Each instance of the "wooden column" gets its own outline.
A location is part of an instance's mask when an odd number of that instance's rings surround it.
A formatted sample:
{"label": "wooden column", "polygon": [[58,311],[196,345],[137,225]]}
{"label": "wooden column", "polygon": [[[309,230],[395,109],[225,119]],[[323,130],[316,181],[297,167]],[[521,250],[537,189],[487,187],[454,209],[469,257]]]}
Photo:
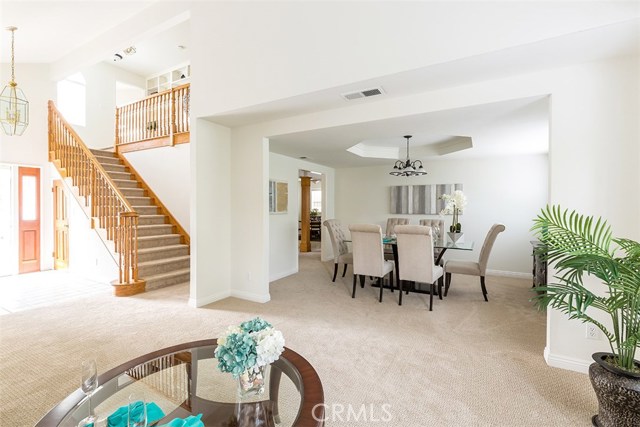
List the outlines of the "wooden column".
{"label": "wooden column", "polygon": [[301,231],[300,252],[311,252],[310,231],[310,221],[311,199],[311,193],[310,191],[311,177],[301,177]]}

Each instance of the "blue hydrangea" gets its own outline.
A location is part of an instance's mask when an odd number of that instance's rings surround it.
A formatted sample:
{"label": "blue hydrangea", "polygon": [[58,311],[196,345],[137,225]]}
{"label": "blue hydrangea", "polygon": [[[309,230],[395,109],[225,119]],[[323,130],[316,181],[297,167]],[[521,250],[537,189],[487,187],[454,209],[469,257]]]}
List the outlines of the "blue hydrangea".
{"label": "blue hydrangea", "polygon": [[232,374],[234,378],[238,378],[239,375],[247,369],[256,365],[257,359],[257,355],[256,344],[252,337],[245,331],[240,333],[233,333],[228,336],[224,345],[216,347],[215,355],[218,360],[218,369],[222,372],[227,372]]}
{"label": "blue hydrangea", "polygon": [[257,316],[256,318],[243,322],[240,326],[242,330],[248,333],[256,332],[273,327],[270,323],[264,320]]}

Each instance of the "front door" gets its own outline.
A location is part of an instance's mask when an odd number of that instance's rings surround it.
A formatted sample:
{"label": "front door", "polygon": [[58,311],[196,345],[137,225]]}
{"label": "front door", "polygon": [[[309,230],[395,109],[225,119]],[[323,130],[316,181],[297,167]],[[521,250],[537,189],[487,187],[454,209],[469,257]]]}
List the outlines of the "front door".
{"label": "front door", "polygon": [[19,218],[19,273],[25,273],[29,272],[40,271],[40,168],[19,167],[18,174]]}
{"label": "front door", "polygon": [[68,238],[69,232],[66,197],[62,180],[56,180],[53,187],[54,211],[54,269],[66,269],[68,266],[69,242]]}

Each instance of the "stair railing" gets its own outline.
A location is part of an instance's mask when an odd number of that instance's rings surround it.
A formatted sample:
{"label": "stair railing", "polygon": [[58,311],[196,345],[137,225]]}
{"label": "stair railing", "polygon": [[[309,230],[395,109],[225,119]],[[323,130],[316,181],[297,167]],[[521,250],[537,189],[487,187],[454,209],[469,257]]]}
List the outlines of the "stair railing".
{"label": "stair railing", "polygon": [[173,145],[177,135],[190,133],[189,107],[190,97],[190,84],[185,84],[160,93],[149,96],[142,100],[120,107],[116,108],[115,137],[115,143],[116,147],[131,143],[168,137]]}
{"label": "stair railing", "polygon": [[91,217],[97,219],[100,226],[106,230],[107,239],[114,242],[115,251],[119,256],[119,285],[125,285],[138,283],[138,247],[137,240],[138,214],[119,190],[109,175],[73,129],[56,108],[52,100],[48,104],[49,113],[48,118],[49,160],[54,163],[61,175],[72,179],[73,185],[77,187],[80,195],[84,197],[86,206],[90,208]]}

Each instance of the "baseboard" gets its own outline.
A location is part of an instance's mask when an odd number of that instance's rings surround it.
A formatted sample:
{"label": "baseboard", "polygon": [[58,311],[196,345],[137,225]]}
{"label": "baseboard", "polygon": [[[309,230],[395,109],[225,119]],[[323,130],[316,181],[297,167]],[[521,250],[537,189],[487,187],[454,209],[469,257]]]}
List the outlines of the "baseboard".
{"label": "baseboard", "polygon": [[190,297],[188,301],[188,306],[198,308],[229,297],[231,296],[231,292],[227,290],[210,295],[206,297],[198,298],[194,298]]}
{"label": "baseboard", "polygon": [[272,282],[283,278],[294,274],[298,273],[298,269],[293,269],[286,272],[279,273],[269,278],[269,282]]}
{"label": "baseboard", "polygon": [[580,359],[571,358],[569,357],[551,354],[548,349],[549,348],[545,346],[544,355],[545,360],[549,366],[573,371],[582,373],[587,374],[592,361],[587,361]]}
{"label": "baseboard", "polygon": [[486,271],[487,275],[491,275],[507,277],[512,277],[526,279],[532,279],[532,274],[530,273],[515,272],[498,270],[491,270],[489,269]]}
{"label": "baseboard", "polygon": [[263,294],[259,294],[251,292],[235,290],[231,290],[231,297],[235,297],[249,301],[261,303],[265,303],[270,301],[270,293]]}

